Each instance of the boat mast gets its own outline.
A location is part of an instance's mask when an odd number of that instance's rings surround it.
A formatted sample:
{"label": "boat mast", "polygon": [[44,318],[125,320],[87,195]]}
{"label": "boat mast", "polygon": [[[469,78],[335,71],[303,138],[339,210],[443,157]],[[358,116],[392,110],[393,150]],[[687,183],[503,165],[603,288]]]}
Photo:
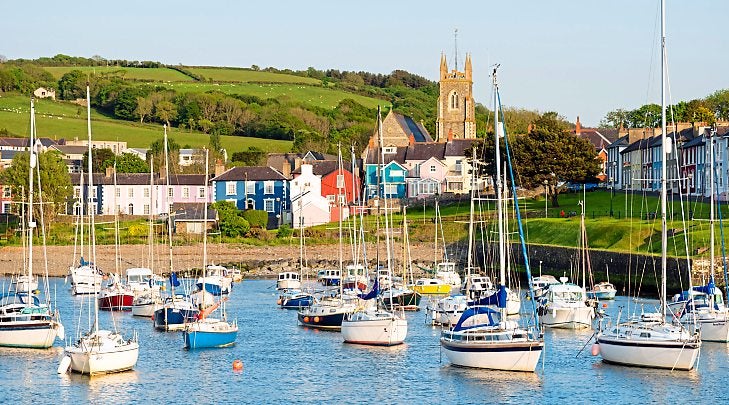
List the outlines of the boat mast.
{"label": "boat mast", "polygon": [[31,114],[30,121],[29,158],[29,183],[28,206],[28,224],[27,228],[28,234],[28,247],[27,288],[28,298],[26,304],[28,308],[31,304],[32,300],[30,298],[31,293],[30,286],[32,279],[33,255],[33,232],[35,225],[33,213],[34,179],[34,170],[37,165],[37,159],[34,132],[35,132],[34,101],[32,96],[30,103]]}
{"label": "boat mast", "polygon": [[[357,271],[358,260],[357,233],[357,227],[356,214],[352,212],[354,210],[350,210],[349,215],[352,219],[352,241],[353,263],[355,270],[355,274]],[[354,144],[351,144],[351,157],[352,191],[352,205],[353,207],[356,200],[356,179],[355,175],[356,171],[355,166],[356,165],[355,161]]]}
{"label": "boat mast", "polygon": [[[382,182],[383,191],[382,189],[384,208],[385,234],[385,238],[387,261],[388,278],[391,285],[388,289],[390,297],[390,311],[393,311],[393,306],[392,291],[393,287],[392,282],[392,262],[391,257],[392,255],[390,241],[389,228],[388,209],[386,187],[386,177],[383,169]],[[380,145],[380,156],[384,166],[384,152],[382,130],[382,121],[380,111],[378,106],[378,141]]]}
{"label": "boat mast", "polygon": [[[714,270],[715,248],[714,244],[715,238],[715,230],[714,226],[715,216],[715,205],[714,198],[715,194],[714,181],[714,130],[712,129],[709,133],[710,175],[710,222],[709,220],[710,228],[710,280],[713,285],[714,278]],[[709,293],[713,303],[714,294],[713,289]],[[711,312],[713,312],[715,306],[710,305]]]}
{"label": "boat mast", "polygon": [[[90,240],[90,248],[91,260],[95,267],[96,266],[95,247],[95,233],[94,216],[95,210],[93,196],[93,187],[92,144],[91,122],[90,103],[90,86],[87,80],[86,87],[87,117],[88,147],[88,152],[87,167],[89,179],[88,183],[87,204],[87,209],[89,213],[89,224],[90,230],[89,234]],[[94,311],[95,315],[93,331],[98,331],[98,290],[94,287]]]}
{"label": "boat mast", "polygon": [[662,279],[661,288],[661,311],[662,319],[665,319],[667,302],[666,297],[666,277],[667,255],[667,170],[666,166],[667,160],[667,140],[666,133],[667,129],[666,122],[666,50],[665,45],[666,41],[665,24],[665,0],[661,0],[661,5],[661,131],[661,151],[662,155],[661,174],[661,246],[661,275]]}
{"label": "boat mast", "polygon": [[[169,263],[170,275],[174,274],[173,260],[172,237],[172,206],[169,201],[169,162],[168,149],[167,126],[163,124],[164,132],[164,151],[166,190],[166,196],[165,200],[167,204],[168,216],[167,224],[169,256]],[[173,301],[175,298],[175,287],[173,282],[171,282],[171,296]],[[203,283],[203,289],[205,287]],[[204,275],[204,268],[203,273]]]}
{"label": "boat mast", "polygon": [[150,159],[150,208],[148,218],[149,225],[148,230],[148,266],[150,270],[154,273],[153,245],[152,245],[154,236],[153,225],[153,216],[154,198],[157,193],[153,193],[154,184],[153,186],[154,172],[153,159]]}
{"label": "boat mast", "polygon": [[467,277],[470,276],[473,263],[472,258],[473,251],[474,233],[474,196],[475,182],[476,160],[476,152],[475,147],[472,152],[471,176],[470,195],[469,227],[468,230],[468,241],[467,264]]}
{"label": "boat mast", "polygon": [[[204,177],[205,198],[203,212],[204,210],[203,239],[203,274],[205,273],[207,266],[207,224],[208,220],[207,209],[207,205],[208,201],[207,196],[208,191],[209,151],[206,147],[205,150],[205,179]],[[205,287],[204,283],[205,279],[203,279],[203,291]],[[201,295],[201,297],[204,297],[204,291]]]}
{"label": "boat mast", "polygon": [[[499,141],[501,133],[501,126],[499,114],[497,73],[498,65],[493,69],[494,105],[494,110],[495,114],[494,125],[495,155],[496,174],[495,191],[498,200],[496,205],[497,207],[498,225],[499,259],[499,278],[500,288],[506,286],[506,282],[505,267],[506,267],[505,256],[504,213],[502,202],[503,197],[501,190],[502,186],[500,146]],[[506,316],[506,305],[499,305],[499,309],[503,320]]]}
{"label": "boat mast", "polygon": [[337,195],[336,199],[338,208],[338,218],[339,224],[338,228],[339,236],[339,279],[340,299],[343,299],[343,282],[344,278],[343,263],[343,228],[342,224],[343,220],[343,209],[344,205],[342,201],[344,177],[342,169],[342,163],[341,143],[338,143],[338,168],[336,181],[337,183]]}

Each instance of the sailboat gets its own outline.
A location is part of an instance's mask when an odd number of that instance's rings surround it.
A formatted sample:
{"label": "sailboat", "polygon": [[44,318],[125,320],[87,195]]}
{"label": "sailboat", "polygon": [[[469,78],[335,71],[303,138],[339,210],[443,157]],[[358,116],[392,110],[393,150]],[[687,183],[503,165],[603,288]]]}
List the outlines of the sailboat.
{"label": "sailboat", "polygon": [[667,62],[665,42],[665,0],[661,0],[661,122],[662,126],[661,141],[661,275],[660,313],[642,313],[640,317],[621,323],[619,318],[615,326],[599,332],[592,353],[599,353],[604,361],[623,365],[682,370],[691,370],[695,365],[701,349],[701,340],[698,333],[692,333],[680,325],[674,325],[666,322],[667,307],[666,298],[667,236],[667,155],[670,151],[668,143],[666,120],[666,66]]}
{"label": "sailboat", "polygon": [[567,282],[568,277],[560,277],[560,282],[549,286],[545,293],[538,300],[538,312],[541,322],[545,327],[571,329],[580,329],[592,327],[592,321],[595,316],[595,309],[588,303],[585,287],[586,274],[589,270],[590,264],[587,248],[587,240],[585,226],[585,206],[584,201],[578,201],[581,209],[580,253],[583,282],[582,286]]}
{"label": "sailboat", "polygon": [[[395,312],[391,295],[389,308],[380,308],[376,306],[369,306],[362,310],[357,310],[347,315],[342,322],[341,329],[344,341],[348,343],[389,346],[402,344],[407,336],[407,321],[402,310]],[[390,241],[388,204],[386,194],[383,199],[384,206],[385,240],[388,277],[392,280],[392,246]],[[379,107],[378,108],[378,140],[382,161],[384,161],[384,147],[382,129],[382,122]],[[379,276],[375,281],[373,290],[378,290]],[[386,185],[386,179],[382,176],[383,189],[387,189]],[[340,233],[341,231],[341,206],[340,208]],[[392,295],[392,287],[388,293]],[[382,169],[378,166],[378,171]]]}
{"label": "sailboat", "polygon": [[434,246],[435,251],[434,258],[435,278],[440,280],[447,284],[451,285],[451,290],[458,290],[461,286],[461,278],[456,269],[456,263],[449,261],[449,259],[445,239],[442,240],[443,250],[442,260],[439,260],[438,247],[441,242],[439,239],[439,227],[442,232],[442,218],[440,212],[438,197],[435,198],[435,222],[434,237],[435,241]]}
{"label": "sailboat", "polygon": [[[76,241],[80,247],[80,257],[78,266],[70,265],[66,280],[71,282],[72,295],[90,294],[94,294],[100,291],[103,280],[103,272],[92,263],[83,259],[84,249],[84,213],[83,208],[84,204],[83,197],[83,193],[79,193],[77,206],[78,214],[76,228],[74,251],[74,263],[76,260]],[[81,171],[80,184],[81,190],[84,190],[83,174],[83,170]]]}
{"label": "sailboat", "polygon": [[[0,294],[0,346],[11,347],[38,348],[48,348],[52,345],[56,337],[63,339],[64,331],[62,324],[58,321],[58,314],[51,310],[49,298],[48,285],[46,280],[45,287],[46,302],[43,304],[31,288],[17,288],[16,291]],[[25,265],[25,280],[34,280],[33,271],[33,237],[36,227],[36,222],[34,218],[34,202],[35,172],[38,168],[38,158],[35,131],[35,117],[34,102],[31,97],[30,106],[29,173],[28,178],[29,183],[26,214],[27,221],[25,228],[27,235],[27,261]],[[45,228],[42,216],[43,210],[41,203],[41,230],[44,243]]]}
{"label": "sailboat", "polygon": [[299,309],[311,306],[314,302],[314,296],[310,293],[301,290],[300,275],[304,273],[304,218],[303,214],[300,214],[299,219],[299,269],[300,273],[286,272],[288,273],[279,273],[279,279],[277,283],[277,288],[281,288],[281,274],[295,274],[298,286],[295,288],[284,288],[279,298],[278,303],[282,309]]}
{"label": "sailboat", "polygon": [[[176,294],[176,288],[182,286],[173,267],[172,218],[173,213],[171,208],[171,204],[167,203],[169,210],[167,221],[167,227],[169,266],[169,278],[171,287],[170,296],[165,298],[163,306],[155,311],[153,316],[154,328],[161,331],[168,331],[183,330],[186,322],[192,322],[196,320],[199,312],[198,308],[194,305],[190,297],[183,294]],[[167,128],[165,124],[164,129],[164,147],[165,173],[166,185],[164,195],[168,195],[169,185],[169,156],[167,137]],[[206,297],[204,288],[201,292],[201,297]]]}
{"label": "sailboat", "polygon": [[[226,347],[234,345],[237,337],[238,329],[237,320],[235,319],[231,322],[227,322],[227,315],[225,305],[228,298],[224,297],[217,303],[200,311],[197,321],[185,324],[184,335],[184,347],[188,349]],[[208,189],[207,185],[208,179],[208,151],[206,148],[205,153],[206,157],[205,162],[206,171],[205,176],[205,189],[206,195],[204,211],[203,247],[203,268],[207,268],[207,234],[208,202],[207,195]],[[219,308],[221,309],[221,319],[208,318],[208,315]]]}
{"label": "sailboat", "polygon": [[[80,337],[71,345],[66,347],[58,371],[65,372],[69,368],[75,372],[91,375],[119,372],[129,370],[136,365],[139,353],[139,345],[136,333],[129,339],[125,339],[119,332],[99,329],[99,312],[98,299],[94,298],[94,320],[92,329]],[[95,235],[94,222],[95,204],[93,192],[91,118],[90,107],[90,94],[88,82],[86,91],[87,99],[88,153],[88,173],[89,179],[87,197],[87,210],[89,214],[91,260],[95,261]]]}
{"label": "sailboat", "polygon": [[[535,371],[545,343],[537,328],[529,329],[520,327],[516,322],[507,320],[506,259],[505,215],[500,201],[497,205],[498,224],[499,284],[497,293],[493,295],[498,311],[483,305],[477,305],[467,308],[453,329],[441,331],[440,344],[443,352],[452,364],[460,366],[512,371]],[[499,138],[504,129],[500,120],[500,104],[495,67],[493,74],[495,123],[494,127],[496,166],[497,173],[495,185],[497,200],[502,199],[501,187],[507,187],[501,184],[501,171]],[[527,276],[531,277],[518,204],[514,203]],[[516,201],[516,187],[512,168],[510,166],[511,190]],[[508,139],[504,135],[507,157],[509,156]],[[473,163],[474,167],[478,164],[474,159]]]}
{"label": "sailboat", "polygon": [[714,277],[715,249],[715,189],[714,146],[716,134],[716,129],[712,128],[708,141],[709,147],[710,174],[709,178],[710,186],[710,206],[709,279],[707,284],[700,286],[696,286],[675,296],[669,306],[673,316],[685,325],[695,325],[699,328],[702,341],[721,342],[729,342],[729,312],[720,289],[716,286]]}

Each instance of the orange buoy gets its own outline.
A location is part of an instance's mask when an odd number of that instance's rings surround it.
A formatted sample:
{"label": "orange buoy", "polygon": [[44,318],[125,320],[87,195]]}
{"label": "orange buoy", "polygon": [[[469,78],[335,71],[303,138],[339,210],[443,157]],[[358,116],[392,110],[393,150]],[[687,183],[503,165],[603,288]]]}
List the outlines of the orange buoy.
{"label": "orange buoy", "polygon": [[233,370],[236,371],[242,371],[243,369],[243,363],[241,360],[237,359],[233,361],[232,366]]}
{"label": "orange buoy", "polygon": [[315,318],[314,316],[314,322],[317,323],[321,320],[320,319],[317,315]]}
{"label": "orange buoy", "polygon": [[607,308],[608,306],[608,304],[606,303],[604,303],[602,304],[603,308]]}
{"label": "orange buoy", "polygon": [[277,302],[278,305],[281,305],[282,301],[280,298]]}
{"label": "orange buoy", "polygon": [[309,317],[307,316],[306,315],[303,319],[305,323],[308,323],[309,321]]}
{"label": "orange buoy", "polygon": [[591,354],[594,356],[596,356],[600,354],[600,347],[598,343],[594,343],[592,346],[591,350]]}

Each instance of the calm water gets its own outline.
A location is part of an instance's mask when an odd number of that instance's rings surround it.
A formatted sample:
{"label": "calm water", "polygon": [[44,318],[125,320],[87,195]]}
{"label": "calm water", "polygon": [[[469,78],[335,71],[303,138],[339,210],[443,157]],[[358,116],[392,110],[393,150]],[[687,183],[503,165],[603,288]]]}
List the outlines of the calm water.
{"label": "calm water", "polygon": [[[236,346],[231,348],[190,351],[183,350],[182,334],[155,332],[149,319],[132,318],[131,313],[100,313],[102,327],[111,328],[114,320],[128,337],[136,329],[140,339],[140,358],[133,372],[91,378],[72,374],[57,375],[56,371],[62,352],[62,342],[56,341],[56,347],[45,351],[0,349],[0,397],[4,403],[75,403],[79,402],[112,403],[268,403],[333,401],[339,403],[485,403],[501,402],[520,403],[553,403],[564,400],[573,402],[680,403],[700,399],[707,401],[723,400],[724,382],[729,376],[729,345],[704,343],[698,369],[688,372],[627,368],[605,364],[589,354],[589,345],[578,357],[578,351],[592,335],[592,331],[547,330],[544,368],[535,373],[511,373],[466,369],[450,366],[439,351],[439,329],[425,325],[425,312],[408,313],[409,333],[404,345],[388,348],[376,348],[343,344],[339,333],[310,330],[297,326],[296,311],[278,310],[273,280],[250,280],[235,285],[228,307],[229,315],[237,317],[240,329]],[[53,279],[50,291],[55,289],[67,336],[73,336],[79,322],[79,305],[87,305],[84,297],[71,297],[63,280]],[[244,361],[244,372],[234,373],[231,365],[236,358]],[[618,305],[627,305],[627,299],[620,297],[607,310],[614,313]]]}

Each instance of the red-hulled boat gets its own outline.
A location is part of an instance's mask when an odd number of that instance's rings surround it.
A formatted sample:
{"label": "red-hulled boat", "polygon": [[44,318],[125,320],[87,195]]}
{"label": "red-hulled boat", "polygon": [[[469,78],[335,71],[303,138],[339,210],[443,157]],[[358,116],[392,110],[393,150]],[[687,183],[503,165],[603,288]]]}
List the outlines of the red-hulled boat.
{"label": "red-hulled boat", "polygon": [[117,284],[114,287],[103,289],[99,292],[98,304],[100,310],[114,310],[118,311],[127,310],[131,310],[135,298],[133,292]]}

